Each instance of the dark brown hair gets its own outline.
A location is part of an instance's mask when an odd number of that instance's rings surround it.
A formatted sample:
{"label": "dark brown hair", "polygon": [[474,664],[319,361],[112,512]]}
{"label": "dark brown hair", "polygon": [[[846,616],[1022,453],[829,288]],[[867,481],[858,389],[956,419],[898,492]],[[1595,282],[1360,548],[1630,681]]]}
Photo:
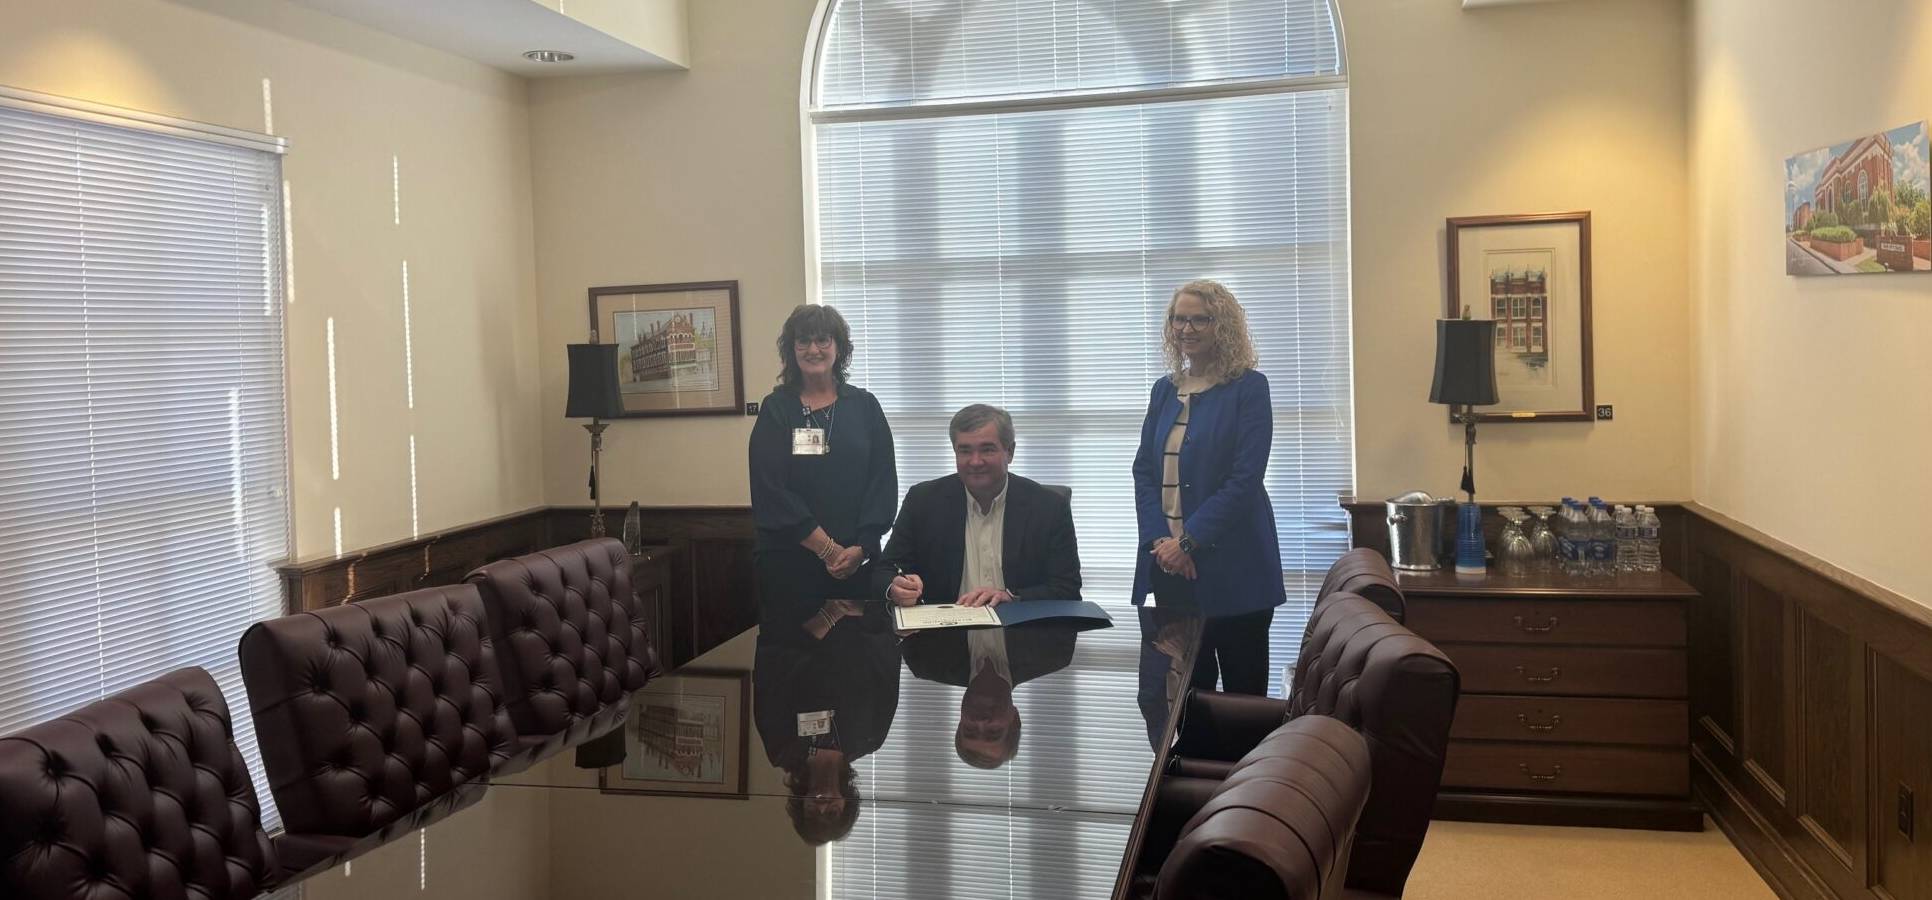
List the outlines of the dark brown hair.
{"label": "dark brown hair", "polygon": [[797,341],[829,336],[835,340],[838,356],[832,372],[841,385],[846,382],[853,351],[850,329],[842,315],[832,306],[805,304],[796,307],[788,317],[777,340],[776,346],[782,367],[779,382],[795,390],[802,388],[802,373],[797,363],[794,346]]}

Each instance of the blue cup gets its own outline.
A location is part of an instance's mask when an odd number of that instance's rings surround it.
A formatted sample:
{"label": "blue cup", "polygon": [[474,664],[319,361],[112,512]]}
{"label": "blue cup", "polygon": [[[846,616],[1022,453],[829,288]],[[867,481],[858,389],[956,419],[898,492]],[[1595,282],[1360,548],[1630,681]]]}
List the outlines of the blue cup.
{"label": "blue cup", "polygon": [[1473,502],[1462,502],[1458,509],[1458,526],[1456,544],[1455,571],[1459,574],[1481,575],[1486,573],[1485,547],[1481,522],[1481,507]]}

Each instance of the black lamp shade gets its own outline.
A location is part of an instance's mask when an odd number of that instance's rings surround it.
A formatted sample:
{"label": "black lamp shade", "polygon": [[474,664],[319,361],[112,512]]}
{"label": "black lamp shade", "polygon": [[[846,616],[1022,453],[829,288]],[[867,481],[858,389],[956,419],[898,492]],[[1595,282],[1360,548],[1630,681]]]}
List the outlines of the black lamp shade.
{"label": "black lamp shade", "polygon": [[1432,403],[1455,405],[1490,405],[1499,402],[1494,361],[1495,322],[1490,320],[1447,319],[1437,321],[1437,349],[1434,379],[1429,398]]}
{"label": "black lamp shade", "polygon": [[569,379],[565,418],[615,418],[624,414],[618,377],[618,344],[569,344],[568,349]]}

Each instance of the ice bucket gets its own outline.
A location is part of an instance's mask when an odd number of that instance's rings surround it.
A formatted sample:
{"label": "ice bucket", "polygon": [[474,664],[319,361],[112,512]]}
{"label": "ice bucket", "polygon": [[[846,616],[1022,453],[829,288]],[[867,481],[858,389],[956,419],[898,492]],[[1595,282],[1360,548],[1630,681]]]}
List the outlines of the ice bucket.
{"label": "ice bucket", "polygon": [[1454,499],[1436,499],[1424,492],[1411,492],[1386,501],[1392,568],[1408,571],[1429,571],[1442,568],[1449,555],[1445,545],[1451,533],[1450,523],[1455,513]]}

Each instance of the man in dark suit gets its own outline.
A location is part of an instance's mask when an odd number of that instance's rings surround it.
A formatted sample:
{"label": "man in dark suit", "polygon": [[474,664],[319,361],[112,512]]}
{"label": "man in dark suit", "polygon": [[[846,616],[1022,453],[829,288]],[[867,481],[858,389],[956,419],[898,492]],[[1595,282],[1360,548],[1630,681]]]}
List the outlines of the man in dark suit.
{"label": "man in dark suit", "polygon": [[964,687],[954,747],[962,760],[978,768],[996,768],[1017,756],[1022,722],[1013,700],[1014,689],[1030,680],[1062,670],[1072,661],[1076,631],[1045,621],[1010,628],[944,629],[914,633],[902,645],[906,666],[917,678]]}
{"label": "man in dark suit", "polygon": [[956,474],[914,485],[907,493],[874,576],[874,594],[907,607],[922,602],[983,606],[1032,599],[1080,600],[1081,575],[1070,500],[1036,482],[1008,472],[1015,446],[1012,418],[1003,410],[978,403],[957,412],[949,428],[956,459]]}

